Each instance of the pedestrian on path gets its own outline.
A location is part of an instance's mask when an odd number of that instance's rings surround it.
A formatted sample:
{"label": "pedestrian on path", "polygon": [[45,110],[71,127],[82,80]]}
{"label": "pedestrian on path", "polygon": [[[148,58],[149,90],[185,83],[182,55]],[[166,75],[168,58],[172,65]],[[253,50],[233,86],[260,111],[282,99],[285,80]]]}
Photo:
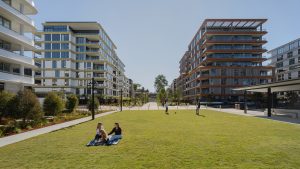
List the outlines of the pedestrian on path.
{"label": "pedestrian on path", "polygon": [[168,110],[168,104],[166,100],[165,103],[165,112],[168,116],[169,115]]}
{"label": "pedestrian on path", "polygon": [[200,98],[196,106],[196,115],[200,115],[200,106],[201,108]]}

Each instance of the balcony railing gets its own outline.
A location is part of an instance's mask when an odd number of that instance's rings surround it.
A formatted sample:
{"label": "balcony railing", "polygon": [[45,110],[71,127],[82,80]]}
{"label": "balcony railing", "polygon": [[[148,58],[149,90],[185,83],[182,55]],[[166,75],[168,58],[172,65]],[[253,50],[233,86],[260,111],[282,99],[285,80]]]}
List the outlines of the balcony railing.
{"label": "balcony railing", "polygon": [[[8,35],[15,39],[17,39],[17,40],[27,44],[31,46],[34,46],[34,43],[32,39],[25,37],[27,36],[22,35],[19,33],[15,31],[10,29],[3,26],[0,26],[0,32],[5,33],[3,34]],[[1,0],[0,1],[1,3]]]}
{"label": "balcony railing", "polygon": [[0,1],[0,6],[5,9],[12,14],[23,20],[32,26],[34,26],[34,21],[29,17],[22,13],[18,10],[11,6],[1,0]]}

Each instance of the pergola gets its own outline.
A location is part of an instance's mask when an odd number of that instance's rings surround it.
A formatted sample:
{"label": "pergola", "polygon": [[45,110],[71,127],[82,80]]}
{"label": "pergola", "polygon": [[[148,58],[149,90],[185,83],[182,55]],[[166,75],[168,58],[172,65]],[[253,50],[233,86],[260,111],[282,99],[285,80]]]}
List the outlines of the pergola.
{"label": "pergola", "polygon": [[[290,80],[279,82],[275,82],[266,84],[250,86],[246,87],[236,88],[232,90],[239,91],[244,91],[245,97],[247,92],[247,91],[252,92],[268,93],[267,94],[268,102],[267,107],[268,117],[271,117],[272,101],[272,96],[274,92],[278,92],[295,91],[299,91],[300,89],[300,79],[296,79],[294,80]],[[245,113],[247,113],[247,103],[245,98],[245,109],[244,107]]]}
{"label": "pergola", "polygon": [[237,28],[256,28],[260,26],[268,20],[266,19],[206,19],[203,23],[201,27],[202,28],[206,27],[210,28],[214,27],[221,28],[226,28],[230,27]]}

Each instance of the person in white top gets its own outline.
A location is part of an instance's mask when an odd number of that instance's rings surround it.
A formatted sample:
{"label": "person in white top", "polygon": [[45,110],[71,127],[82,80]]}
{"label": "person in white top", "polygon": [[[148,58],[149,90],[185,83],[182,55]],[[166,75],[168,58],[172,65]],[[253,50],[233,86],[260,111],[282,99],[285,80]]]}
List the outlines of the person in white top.
{"label": "person in white top", "polygon": [[101,137],[101,130],[105,131],[104,128],[104,127],[102,123],[98,123],[97,126],[96,131],[96,135],[94,139],[94,141],[97,141],[95,142],[99,141],[99,140]]}

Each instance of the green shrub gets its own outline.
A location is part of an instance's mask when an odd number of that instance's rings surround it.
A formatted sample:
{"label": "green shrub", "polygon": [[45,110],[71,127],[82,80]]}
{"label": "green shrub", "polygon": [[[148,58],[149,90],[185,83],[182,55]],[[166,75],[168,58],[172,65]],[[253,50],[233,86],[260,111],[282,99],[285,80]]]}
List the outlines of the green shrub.
{"label": "green shrub", "polygon": [[[92,101],[92,97],[90,97],[87,104],[87,107],[89,111],[92,111],[93,107]],[[99,107],[100,106],[99,101],[95,96],[94,99],[94,109],[97,111]]]}
{"label": "green shrub", "polygon": [[43,105],[43,109],[45,113],[45,115],[50,116],[55,116],[59,114],[63,111],[64,107],[64,103],[62,98],[56,93],[55,92],[52,92],[48,93],[44,101]]}
{"label": "green shrub", "polygon": [[66,108],[70,111],[68,112],[73,112],[76,108],[78,105],[78,101],[79,103],[77,96],[73,94],[72,94],[67,97]]}
{"label": "green shrub", "polygon": [[7,91],[1,91],[0,94],[0,125],[2,121],[2,118],[6,116],[8,112],[8,107],[9,109],[8,105],[9,101],[15,96],[13,94]]}
{"label": "green shrub", "polygon": [[26,124],[27,120],[33,120],[35,121],[41,119],[43,116],[43,112],[42,112],[40,104],[35,94],[30,90],[25,90],[23,91],[19,91],[18,94],[13,97],[9,102],[9,116],[16,119],[22,119],[23,121],[22,126],[26,128]]}

